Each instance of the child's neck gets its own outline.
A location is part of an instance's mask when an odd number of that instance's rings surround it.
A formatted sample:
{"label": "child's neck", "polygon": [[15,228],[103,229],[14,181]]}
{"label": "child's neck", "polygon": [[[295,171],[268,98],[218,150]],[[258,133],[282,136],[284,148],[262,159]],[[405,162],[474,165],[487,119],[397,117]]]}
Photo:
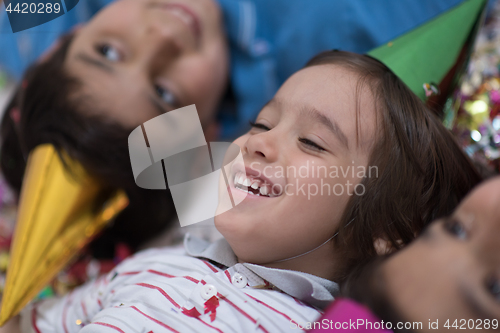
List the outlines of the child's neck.
{"label": "child's neck", "polygon": [[310,274],[330,280],[335,281],[339,274],[338,268],[340,263],[336,255],[336,251],[334,250],[333,241],[331,241],[309,253],[288,259],[264,264],[262,266],[273,268],[292,270],[298,271]]}

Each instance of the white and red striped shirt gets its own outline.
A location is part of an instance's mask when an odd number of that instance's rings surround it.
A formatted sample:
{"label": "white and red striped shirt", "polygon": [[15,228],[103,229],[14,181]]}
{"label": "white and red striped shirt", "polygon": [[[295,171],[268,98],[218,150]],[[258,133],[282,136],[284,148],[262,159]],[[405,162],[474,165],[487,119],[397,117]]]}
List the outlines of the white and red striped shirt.
{"label": "white and red striped shirt", "polygon": [[82,332],[86,333],[97,332],[121,333],[194,332],[280,332],[297,331],[298,326],[316,320],[321,314],[321,309],[333,300],[333,296],[338,292],[338,286],[334,282],[305,273],[264,267],[259,265],[238,263],[229,245],[224,239],[212,244],[186,235],[183,248],[170,248],[146,250],[125,261],[107,276],[82,286],[63,298],[46,300],[29,306],[21,313],[21,327],[23,332]]}

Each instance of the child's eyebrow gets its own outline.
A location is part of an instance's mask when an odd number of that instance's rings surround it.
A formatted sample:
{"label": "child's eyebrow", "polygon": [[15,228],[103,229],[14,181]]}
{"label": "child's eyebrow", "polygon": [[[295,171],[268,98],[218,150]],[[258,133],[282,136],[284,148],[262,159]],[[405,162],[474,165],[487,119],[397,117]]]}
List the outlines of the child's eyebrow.
{"label": "child's eyebrow", "polygon": [[114,68],[108,64],[98,59],[91,57],[84,53],[78,53],[76,57],[77,57],[77,59],[83,62],[96,67],[109,73],[113,73],[114,75],[115,71]]}
{"label": "child's eyebrow", "polygon": [[[317,122],[319,122],[327,127],[339,140],[346,149],[350,148],[349,147],[349,142],[347,137],[338,124],[334,119],[333,121],[315,108],[309,105],[305,105],[300,108],[300,116],[313,118]],[[268,102],[262,109],[269,107],[273,108],[274,107],[281,110],[294,107],[285,101],[279,98],[275,97]]]}
{"label": "child's eyebrow", "polygon": [[338,124],[335,120],[332,120],[319,111],[313,107],[303,107],[301,111],[300,115],[306,117],[311,117],[316,121],[321,123],[333,132],[333,133],[345,147],[347,150],[349,147],[349,143],[347,137]]}

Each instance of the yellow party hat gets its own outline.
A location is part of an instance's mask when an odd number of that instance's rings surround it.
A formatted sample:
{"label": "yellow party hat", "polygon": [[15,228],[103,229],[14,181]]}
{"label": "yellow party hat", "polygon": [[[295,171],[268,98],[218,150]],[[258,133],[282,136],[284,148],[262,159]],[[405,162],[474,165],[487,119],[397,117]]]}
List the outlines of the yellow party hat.
{"label": "yellow party hat", "polygon": [[18,217],[11,250],[11,260],[8,268],[0,315],[0,326],[14,316],[33,299],[44,286],[49,283],[64,266],[111,220],[129,204],[125,192],[119,191],[98,208],[96,199],[100,189],[99,184],[87,174],[79,163],[69,158],[64,158],[64,164],[53,146],[47,144],[36,147],[29,156],[21,193]]}

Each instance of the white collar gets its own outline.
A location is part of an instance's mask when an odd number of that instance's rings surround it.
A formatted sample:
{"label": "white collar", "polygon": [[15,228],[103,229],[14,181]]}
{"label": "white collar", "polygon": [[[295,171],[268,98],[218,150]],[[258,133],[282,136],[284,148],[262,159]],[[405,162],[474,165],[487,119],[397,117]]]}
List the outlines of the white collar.
{"label": "white collar", "polygon": [[[338,284],[326,279],[306,273],[297,271],[272,268],[259,265],[247,263],[238,263],[237,258],[226,239],[221,239],[216,242],[212,243],[199,239],[187,234],[184,239],[184,246],[188,255],[208,259],[247,276],[251,275],[263,279],[287,294],[300,300],[322,309],[326,307],[334,298],[339,292],[339,288]],[[261,283],[257,278],[249,279],[250,286],[257,285]]]}

